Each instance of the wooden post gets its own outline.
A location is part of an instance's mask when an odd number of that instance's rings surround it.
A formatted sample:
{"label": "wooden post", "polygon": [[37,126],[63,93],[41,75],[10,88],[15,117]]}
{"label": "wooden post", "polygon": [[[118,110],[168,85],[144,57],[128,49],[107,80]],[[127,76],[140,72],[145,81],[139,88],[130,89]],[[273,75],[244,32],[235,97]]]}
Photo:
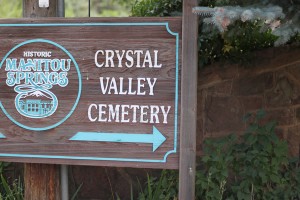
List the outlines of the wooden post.
{"label": "wooden post", "polygon": [[30,18],[50,17],[58,17],[58,5],[57,0],[49,0],[49,7],[47,8],[40,8],[39,5],[39,0],[23,0],[23,17]]}
{"label": "wooden post", "polygon": [[192,8],[197,6],[197,0],[183,0],[183,10],[182,55],[182,80],[181,84],[182,90],[181,96],[182,100],[181,111],[181,122],[180,151],[179,185],[179,200],[191,200],[195,199],[195,178],[196,156],[196,140],[197,96],[197,59],[197,55],[198,21],[198,17],[192,13]]}
{"label": "wooden post", "polygon": [[61,199],[60,194],[61,194],[59,180],[60,180],[59,175],[59,165],[34,164],[25,164],[24,171],[25,193],[25,200],[59,200]]}
{"label": "wooden post", "polygon": [[[35,164],[25,164],[24,171],[25,193],[25,200],[37,200],[35,199],[44,200],[61,200],[60,194],[61,196],[60,187],[60,169],[59,165]],[[46,17],[58,17],[57,0],[49,0],[49,8],[40,8],[37,0],[23,0],[23,17],[31,18]]]}

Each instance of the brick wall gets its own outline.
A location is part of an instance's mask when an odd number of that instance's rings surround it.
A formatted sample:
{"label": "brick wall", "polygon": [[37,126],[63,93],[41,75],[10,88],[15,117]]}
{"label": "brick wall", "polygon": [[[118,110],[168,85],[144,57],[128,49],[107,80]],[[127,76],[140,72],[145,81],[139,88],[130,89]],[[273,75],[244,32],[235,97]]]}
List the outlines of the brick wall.
{"label": "brick wall", "polygon": [[215,64],[211,67],[208,67],[200,70],[198,78],[198,123],[197,154],[201,155],[201,144],[203,139],[209,137],[217,137],[232,133],[238,134],[244,132],[246,125],[242,120],[243,116],[249,112],[255,112],[260,109],[264,109],[267,113],[266,120],[274,120],[278,122],[277,133],[288,141],[290,148],[290,152],[294,155],[299,155],[300,137],[300,47],[295,47],[273,48],[261,51],[256,53],[251,62],[251,66],[245,67],[234,64]]}

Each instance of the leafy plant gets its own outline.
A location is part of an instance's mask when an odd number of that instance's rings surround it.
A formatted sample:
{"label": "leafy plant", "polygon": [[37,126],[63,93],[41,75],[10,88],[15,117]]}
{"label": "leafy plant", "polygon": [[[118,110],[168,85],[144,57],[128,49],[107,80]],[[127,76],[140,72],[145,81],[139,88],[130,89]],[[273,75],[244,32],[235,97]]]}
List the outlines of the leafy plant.
{"label": "leafy plant", "polygon": [[168,16],[179,15],[182,11],[182,0],[138,0],[133,4],[132,9],[132,16],[142,16],[146,17],[153,16]]}
{"label": "leafy plant", "polygon": [[23,196],[24,191],[23,187],[24,189],[20,176],[16,181],[15,179],[12,183],[8,183],[7,179],[5,178],[3,174],[6,169],[10,164],[11,163],[0,162],[0,200],[23,200],[24,197]]}
{"label": "leafy plant", "polygon": [[[200,7],[194,11],[202,15],[199,26],[198,47],[199,67],[205,67],[217,61],[228,61],[242,64],[248,67],[255,56],[254,51],[274,46],[278,46],[292,43],[296,44],[300,42],[300,29],[299,25],[300,15],[300,6],[299,1],[291,1],[269,0],[264,1],[254,0],[249,1],[239,0],[201,0],[199,4]],[[182,0],[137,0],[131,11],[133,16],[169,16],[181,14]]]}
{"label": "leafy plant", "polygon": [[[255,115],[248,115],[245,120],[250,124],[244,134],[239,137],[231,135],[221,138],[206,140],[204,151],[205,155],[202,159],[202,167],[197,173],[197,195],[198,199],[287,199],[300,199],[300,190],[299,188],[300,182],[299,159],[294,158],[292,159],[288,157],[288,146],[286,141],[279,139],[275,132],[276,123],[271,121],[266,123],[261,122],[265,114],[262,110]],[[248,120],[252,120],[251,124]]]}
{"label": "leafy plant", "polygon": [[[288,146],[286,141],[279,138],[275,133],[276,123],[272,121],[264,122],[265,112],[260,110],[255,114],[250,114],[246,115],[244,120],[249,126],[241,136],[233,134],[223,137],[206,139],[204,145],[204,155],[201,159],[196,175],[196,198],[200,200],[220,200],[224,199],[229,200],[239,200],[268,199],[277,200],[286,199],[295,200],[300,199],[300,162],[299,158],[290,158],[288,152]],[[178,172],[163,170],[160,178],[157,178],[148,176],[148,180],[144,189],[142,189],[138,199],[143,200],[161,199],[168,200],[173,200],[177,198],[178,186]]]}
{"label": "leafy plant", "polygon": [[23,200],[24,198],[23,193],[23,186],[20,180],[21,180],[20,178],[12,183],[12,185],[9,185],[6,180],[3,176],[2,174],[0,175],[1,179],[1,183],[2,191],[0,194],[0,200]]}
{"label": "leafy plant", "polygon": [[201,199],[205,198],[206,199],[222,199],[228,181],[229,173],[229,165],[233,162],[234,158],[232,154],[234,150],[233,145],[237,140],[237,137],[234,135],[229,135],[231,136],[210,140],[206,140],[204,147],[205,156],[202,159],[202,164],[203,169],[197,172],[196,177],[196,183],[197,187],[196,192],[198,198]]}
{"label": "leafy plant", "polygon": [[148,178],[146,184],[145,189],[141,189],[143,188],[140,183],[141,191],[139,195],[138,200],[176,200],[179,198],[177,197],[178,191],[178,175],[176,171],[167,170],[163,170],[160,177],[157,179],[156,177],[152,177],[148,175],[147,178]]}
{"label": "leafy plant", "polygon": [[[248,197],[249,198],[261,199],[276,198],[278,195],[273,193],[276,192],[277,186],[281,185],[283,178],[281,174],[283,168],[288,165],[288,146],[286,141],[280,140],[276,135],[274,131],[275,127],[275,122],[270,122],[264,125],[260,125],[257,120],[258,116],[253,123],[250,124],[244,135],[241,138],[241,142],[235,145],[235,150],[234,154],[235,158],[233,167],[233,171],[236,175],[236,179],[233,183],[231,189],[239,199]],[[242,179],[238,177],[244,177]]]}

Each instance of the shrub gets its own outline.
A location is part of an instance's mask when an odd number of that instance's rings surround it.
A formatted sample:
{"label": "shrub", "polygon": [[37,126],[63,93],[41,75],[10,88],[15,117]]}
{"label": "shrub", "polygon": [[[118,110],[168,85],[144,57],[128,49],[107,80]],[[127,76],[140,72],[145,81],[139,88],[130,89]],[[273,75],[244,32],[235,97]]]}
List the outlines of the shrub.
{"label": "shrub", "polygon": [[[273,200],[289,199],[293,200],[300,199],[300,163],[299,158],[290,158],[288,152],[288,146],[286,141],[279,138],[275,133],[276,123],[271,121],[263,124],[261,119],[266,115],[263,111],[259,111],[256,115],[250,114],[245,117],[245,122],[249,124],[243,135],[239,136],[233,134],[223,137],[205,140],[204,147],[204,155],[201,159],[196,175],[196,197],[200,200],[204,199],[208,200],[213,199],[275,199]],[[157,199],[173,200],[177,198],[178,188],[178,176],[176,171],[168,172],[164,170],[161,177],[157,179],[150,177],[146,185],[146,189],[142,191],[139,200],[152,199],[155,192]],[[161,195],[166,198],[157,198]]]}
{"label": "shrub", "polygon": [[138,200],[177,200],[178,188],[178,176],[176,171],[168,170],[163,170],[159,178],[155,177],[152,177],[148,175],[148,177],[144,190],[141,185],[140,183],[141,189],[141,190],[138,197]]}
{"label": "shrub", "polygon": [[202,167],[197,174],[197,194],[199,199],[227,199],[300,199],[300,172],[299,159],[293,158],[289,158],[288,153],[288,146],[286,141],[279,139],[275,132],[275,122],[259,123],[260,119],[264,116],[264,112],[260,111],[255,117],[253,122],[249,124],[248,128],[242,136],[230,135],[222,138],[206,140],[204,151],[205,155],[202,159]]}
{"label": "shrub", "polygon": [[[203,0],[198,5],[205,9],[201,16],[199,26],[198,47],[199,67],[205,67],[217,61],[228,61],[242,64],[246,66],[250,64],[254,55],[254,51],[274,46],[278,46],[292,43],[296,44],[300,42],[300,28],[299,23],[300,17],[300,6],[299,2],[272,0],[261,1],[255,0],[250,1],[238,0]],[[133,16],[167,16],[180,15],[182,11],[182,0],[137,0],[131,11]],[[215,12],[219,10],[226,10],[232,14],[235,10],[241,12],[235,12],[234,16],[227,15],[233,17],[228,22],[224,21],[225,27],[220,27],[220,23],[215,23],[210,16],[212,15],[220,18],[228,16],[223,13]],[[247,11],[257,13],[247,20],[243,20],[241,11]],[[222,9],[212,9],[217,7]],[[277,6],[269,6],[272,5],[279,5]]]}
{"label": "shrub", "polygon": [[137,0],[134,4],[132,8],[132,16],[141,16],[145,17],[154,16],[161,16],[159,17],[165,16],[169,16],[180,15],[180,14],[182,10],[182,0]]}

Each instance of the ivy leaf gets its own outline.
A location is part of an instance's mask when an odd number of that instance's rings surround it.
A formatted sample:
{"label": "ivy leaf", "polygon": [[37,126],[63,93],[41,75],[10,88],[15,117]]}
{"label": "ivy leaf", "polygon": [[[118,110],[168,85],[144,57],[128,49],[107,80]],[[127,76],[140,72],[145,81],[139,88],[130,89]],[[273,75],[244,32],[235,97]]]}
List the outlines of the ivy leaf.
{"label": "ivy leaf", "polygon": [[256,119],[259,120],[263,119],[266,115],[266,112],[263,110],[259,110],[256,115]]}
{"label": "ivy leaf", "polygon": [[261,171],[260,170],[258,174],[261,179],[263,184],[267,183],[267,177],[265,173]]}
{"label": "ivy leaf", "polygon": [[223,52],[226,53],[230,52],[233,48],[234,47],[228,44],[225,44],[222,49]]}
{"label": "ivy leaf", "polygon": [[250,200],[251,198],[249,197],[251,196],[240,191],[239,190],[237,194],[238,200]]}
{"label": "ivy leaf", "polygon": [[268,133],[273,132],[274,129],[276,125],[276,122],[274,121],[272,121],[268,123],[265,125],[265,128]]}
{"label": "ivy leaf", "polygon": [[246,139],[246,143],[250,145],[254,144],[257,140],[257,137],[255,135],[251,134],[249,134],[249,135]]}
{"label": "ivy leaf", "polygon": [[280,178],[276,175],[272,174],[270,177],[271,181],[273,181],[275,183],[279,183],[280,182]]}
{"label": "ivy leaf", "polygon": [[203,162],[206,163],[210,160],[210,157],[207,155],[205,155],[202,159]]}

